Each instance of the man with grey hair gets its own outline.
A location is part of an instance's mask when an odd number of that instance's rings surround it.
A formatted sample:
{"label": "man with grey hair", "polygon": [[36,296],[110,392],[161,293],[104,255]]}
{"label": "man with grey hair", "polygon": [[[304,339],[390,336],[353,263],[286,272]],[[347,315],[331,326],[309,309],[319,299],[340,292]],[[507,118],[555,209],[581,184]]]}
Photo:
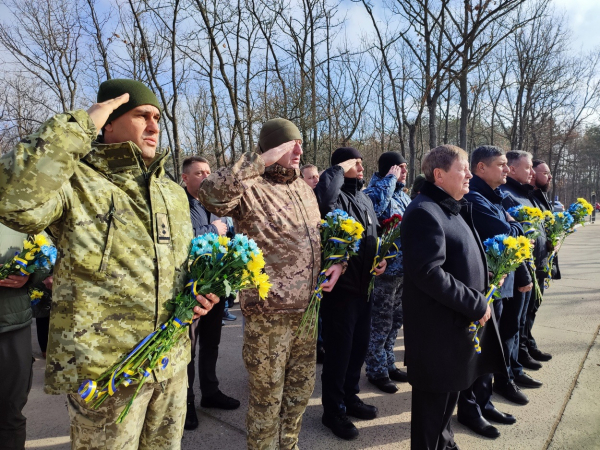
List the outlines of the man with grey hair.
{"label": "man with grey hair", "polygon": [[[527,404],[529,400],[518,388],[538,388],[542,386],[542,382],[534,379],[523,371],[523,367],[533,370],[541,369],[541,364],[532,358],[527,351],[524,335],[526,316],[533,286],[532,279],[528,272],[522,269],[517,270],[512,299],[504,304],[505,309],[503,313],[506,320],[501,322],[500,331],[501,338],[505,344],[506,357],[510,368],[508,377],[495,376],[494,391],[515,403],[523,405]],[[533,188],[529,183],[534,175],[532,167],[532,155],[528,152],[513,149],[506,154],[509,171],[506,183],[499,188],[507,194],[503,201],[503,205],[507,210],[511,207],[521,205],[532,207],[538,207],[533,199]],[[508,318],[516,318],[516,321]]]}
{"label": "man with grey hair", "polygon": [[[403,297],[405,352],[408,380],[412,387],[411,449],[457,449],[450,420],[461,391],[470,387],[477,378],[488,373],[501,373],[506,371],[493,313],[484,296],[489,282],[485,253],[473,225],[470,204],[462,199],[469,190],[469,181],[472,177],[466,152],[456,146],[444,145],[431,150],[423,159],[422,169],[426,179],[418,195],[408,206],[401,224],[401,240],[404,258],[405,280]],[[485,326],[480,330],[481,354],[477,355],[467,328],[474,320]]]}

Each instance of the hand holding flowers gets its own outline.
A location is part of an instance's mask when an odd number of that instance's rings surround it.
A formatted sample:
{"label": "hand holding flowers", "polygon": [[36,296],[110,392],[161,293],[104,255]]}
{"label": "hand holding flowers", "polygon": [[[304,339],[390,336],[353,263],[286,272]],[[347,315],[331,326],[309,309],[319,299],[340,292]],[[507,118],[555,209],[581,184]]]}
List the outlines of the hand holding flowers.
{"label": "hand holding flowers", "polygon": [[[523,262],[531,257],[531,244],[528,238],[521,236],[517,238],[503,234],[485,240],[483,243],[489,270],[492,274],[491,284],[486,296],[488,307],[493,301],[495,297],[499,298],[500,295],[498,289],[504,276],[513,271]],[[469,326],[469,330],[473,335],[474,348],[477,353],[481,353],[481,348],[478,336],[478,331],[484,325],[478,321],[474,321]],[[483,318],[486,322],[487,309]]]}
{"label": "hand holding flowers", "polygon": [[186,326],[205,312],[200,309],[198,302],[208,310],[222,297],[230,295],[233,291],[257,287],[260,298],[265,299],[271,286],[268,275],[263,271],[265,264],[262,252],[252,240],[242,235],[237,235],[232,239],[211,233],[193,239],[188,259],[188,271],[190,278],[183,291],[177,294],[176,298],[167,303],[166,308],[172,312],[171,317],[156,330],[148,335],[128,354],[123,356],[95,380],[86,380],[79,389],[79,395],[95,409],[116,392],[120,386],[128,386],[133,383],[138,383],[137,389],[117,419],[117,424],[123,421],[141,388],[150,375],[152,370],[165,369],[169,363],[168,353],[187,331]]}
{"label": "hand holding flowers", "polygon": [[339,277],[338,270],[341,275],[341,266],[337,269],[332,269],[333,266],[345,261],[358,252],[360,241],[364,232],[364,227],[344,211],[337,209],[326,215],[321,224],[322,269],[318,277],[316,286],[313,292],[307,308],[302,317],[297,334],[303,335],[312,330],[313,334],[316,338],[318,314],[323,291],[328,292],[333,288],[333,277],[328,282],[327,277],[335,273]]}
{"label": "hand holding flowers", "polygon": [[386,262],[387,259],[392,259],[398,256],[399,250],[395,242],[400,238],[400,224],[403,216],[395,214],[382,222],[383,229],[383,233],[377,242],[377,250],[371,270],[372,277],[369,286],[368,292],[370,296],[373,289],[375,277],[383,273],[385,269],[381,263]]}
{"label": "hand holding flowers", "polygon": [[36,235],[29,238],[23,242],[23,249],[19,252],[7,263],[0,268],[0,280],[5,280],[11,275],[28,276],[37,270],[42,269],[49,269],[55,264],[57,255],[56,249],[44,235]]}

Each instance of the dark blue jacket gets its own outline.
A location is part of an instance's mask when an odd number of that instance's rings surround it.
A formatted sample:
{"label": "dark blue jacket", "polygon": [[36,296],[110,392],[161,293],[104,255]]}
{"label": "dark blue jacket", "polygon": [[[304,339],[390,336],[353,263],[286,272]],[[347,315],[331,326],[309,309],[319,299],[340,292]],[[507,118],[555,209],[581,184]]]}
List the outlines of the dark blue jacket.
{"label": "dark blue jacket", "polygon": [[[498,188],[494,190],[483,180],[479,176],[474,175],[469,184],[469,193],[464,196],[466,200],[472,203],[472,214],[474,225],[482,241],[500,234],[506,234],[515,237],[523,234],[522,226],[517,222],[509,222],[506,218],[506,212],[502,204],[503,199],[507,194],[503,192]],[[512,297],[513,293],[514,277],[514,272],[511,272],[505,280],[500,292],[503,298],[507,298]]]}
{"label": "dark blue jacket", "polygon": [[[403,191],[404,184],[397,181],[397,178],[393,175],[388,175],[382,178],[378,173],[374,173],[370,181],[369,185],[363,192],[369,196],[373,204],[374,209],[380,224],[385,220],[396,214],[404,215],[405,210],[411,200],[409,196]],[[402,276],[404,272],[403,265],[403,260],[401,248],[401,239],[399,238],[396,242],[398,249],[398,256],[390,261],[388,259],[388,265],[385,272],[385,276]]]}

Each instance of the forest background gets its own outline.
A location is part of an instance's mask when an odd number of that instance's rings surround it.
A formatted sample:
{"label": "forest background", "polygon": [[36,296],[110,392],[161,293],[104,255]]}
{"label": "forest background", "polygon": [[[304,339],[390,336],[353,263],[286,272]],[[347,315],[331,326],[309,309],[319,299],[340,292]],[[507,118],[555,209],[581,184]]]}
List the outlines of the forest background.
{"label": "forest background", "polygon": [[109,78],[132,78],[148,83],[163,104],[161,146],[173,149],[169,170],[175,180],[180,180],[180,162],[189,154],[207,157],[215,167],[233,164],[243,152],[255,149],[261,124],[272,117],[285,117],[297,123],[303,136],[303,162],[328,168],[331,152],[340,146],[354,146],[363,153],[367,179],[377,168],[376,160],[383,151],[400,151],[409,162],[409,184],[420,171],[421,158],[429,149],[443,143],[456,144],[469,152],[484,144],[529,151],[548,163],[555,177],[551,195],[568,204],[578,197],[590,198],[600,188],[600,47],[592,44],[600,29],[573,30],[562,5],[550,0],[261,0],[0,0],[0,152],[5,153],[54,114],[94,104],[98,84]]}

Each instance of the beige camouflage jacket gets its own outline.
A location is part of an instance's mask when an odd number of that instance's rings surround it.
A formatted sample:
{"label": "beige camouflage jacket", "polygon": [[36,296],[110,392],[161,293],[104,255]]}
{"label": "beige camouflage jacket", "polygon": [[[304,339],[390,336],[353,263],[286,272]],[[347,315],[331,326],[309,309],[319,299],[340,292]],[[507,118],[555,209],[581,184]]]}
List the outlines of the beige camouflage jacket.
{"label": "beige camouflage jacket", "polygon": [[258,297],[256,290],[244,290],[240,295],[243,314],[303,312],[307,306],[319,272],[321,263],[320,236],[319,232],[320,216],[318,205],[312,189],[302,180],[298,178],[299,170],[286,169],[276,164],[265,169],[263,158],[255,153],[246,153],[233,167],[219,169],[202,182],[199,192],[199,201],[211,212],[220,216],[230,216],[234,219],[236,231],[244,234],[253,239],[263,251],[266,263],[266,270],[273,285],[267,299],[263,302]]}
{"label": "beige camouflage jacket", "polygon": [[[11,152],[0,158],[0,221],[22,232],[37,233],[48,227],[57,239],[58,256],[54,274],[53,300],[46,368],[46,393],[74,392],[83,380],[96,378],[126,352],[169,317],[164,305],[184,284],[184,271],[192,230],[187,197],[182,188],[167,178],[163,167],[168,151],[158,157],[147,170],[140,151],[132,142],[107,145],[92,143],[97,130],[84,110],[54,116],[35,133],[25,139]],[[163,371],[154,371],[156,381],[162,381],[185,369],[190,358],[189,339],[185,338],[171,352],[169,366]]]}

